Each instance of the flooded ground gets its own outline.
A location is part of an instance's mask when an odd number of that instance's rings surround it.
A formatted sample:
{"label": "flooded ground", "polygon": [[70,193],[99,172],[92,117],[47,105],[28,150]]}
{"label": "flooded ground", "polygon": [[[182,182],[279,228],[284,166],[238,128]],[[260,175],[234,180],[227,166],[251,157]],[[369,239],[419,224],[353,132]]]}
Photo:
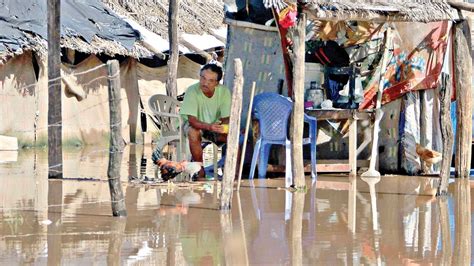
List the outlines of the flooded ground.
{"label": "flooded ground", "polygon": [[0,265],[36,264],[41,265],[189,265],[259,265],[263,264],[304,265],[470,265],[472,256],[472,214],[471,197],[472,183],[468,180],[457,180],[450,183],[448,196],[439,198],[433,196],[438,179],[428,177],[384,176],[380,179],[350,178],[346,175],[319,175],[316,183],[307,178],[308,191],[292,193],[284,189],[284,178],[249,181],[244,179],[240,192],[234,192],[231,211],[226,213],[218,210],[220,182],[213,181],[183,185],[131,184],[128,177],[153,176],[153,167],[150,160],[151,150],[138,146],[127,146],[122,158],[121,177],[128,217],[124,218],[112,218],[110,194],[107,180],[108,150],[95,147],[64,152],[64,180],[47,180],[47,153],[43,151],[23,150],[18,153],[17,162],[0,163]]}

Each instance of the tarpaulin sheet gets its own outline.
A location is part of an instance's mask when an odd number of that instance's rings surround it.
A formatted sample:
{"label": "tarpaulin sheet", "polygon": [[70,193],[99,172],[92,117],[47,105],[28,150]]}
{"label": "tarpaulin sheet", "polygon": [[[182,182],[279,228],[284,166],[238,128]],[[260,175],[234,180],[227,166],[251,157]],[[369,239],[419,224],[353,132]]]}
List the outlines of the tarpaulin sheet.
{"label": "tarpaulin sheet", "polygon": [[[91,42],[94,36],[109,40],[115,40],[127,49],[131,50],[134,44],[141,36],[135,30],[98,0],[61,0],[61,37],[79,37],[89,43]],[[40,36],[44,39],[47,39],[47,0],[0,0],[0,52],[5,50],[14,51],[19,49],[28,42],[24,32],[32,33]]]}
{"label": "tarpaulin sheet", "polygon": [[[452,23],[448,21],[440,21],[442,22],[420,23],[396,23],[396,28],[394,41],[394,49],[392,54],[386,71],[383,76],[384,87],[382,104],[390,102],[401,97],[406,93],[410,91],[429,89],[435,88],[437,84],[438,78],[442,69]],[[375,98],[378,88],[378,78],[373,78],[365,90],[364,95],[364,100],[359,106],[360,110],[373,107],[375,102]]]}

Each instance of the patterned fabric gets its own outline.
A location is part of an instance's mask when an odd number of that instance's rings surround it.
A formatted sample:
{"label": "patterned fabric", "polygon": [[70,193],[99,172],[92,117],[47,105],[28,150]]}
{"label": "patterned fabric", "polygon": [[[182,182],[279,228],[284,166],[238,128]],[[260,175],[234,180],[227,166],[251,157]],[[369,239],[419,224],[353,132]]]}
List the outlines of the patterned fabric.
{"label": "patterned fabric", "polygon": [[[396,38],[393,40],[395,48],[393,52],[386,71],[383,76],[384,82],[384,89],[383,93],[382,104],[390,102],[401,97],[406,93],[411,91],[429,89],[435,88],[438,83],[438,78],[441,72],[443,65],[448,42],[448,37],[451,30],[452,23],[448,21],[440,21],[442,22],[422,23],[410,23],[409,26],[403,26],[397,27]],[[368,109],[375,105],[376,93],[378,89],[378,78],[372,78],[366,88],[364,94],[364,101],[360,104],[359,109]],[[417,31],[417,35],[412,33]],[[373,76],[378,77],[378,73]]]}

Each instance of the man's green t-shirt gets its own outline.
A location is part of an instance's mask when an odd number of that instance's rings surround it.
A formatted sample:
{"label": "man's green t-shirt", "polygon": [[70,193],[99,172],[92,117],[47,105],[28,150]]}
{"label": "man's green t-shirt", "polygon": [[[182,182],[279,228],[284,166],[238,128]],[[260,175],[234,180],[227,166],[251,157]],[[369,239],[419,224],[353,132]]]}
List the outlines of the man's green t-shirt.
{"label": "man's green t-shirt", "polygon": [[180,109],[180,113],[184,121],[188,121],[188,115],[195,116],[199,120],[206,123],[216,123],[221,118],[230,117],[231,99],[231,94],[229,89],[222,85],[216,86],[214,94],[211,98],[205,96],[199,86],[199,82],[187,88],[184,99]]}

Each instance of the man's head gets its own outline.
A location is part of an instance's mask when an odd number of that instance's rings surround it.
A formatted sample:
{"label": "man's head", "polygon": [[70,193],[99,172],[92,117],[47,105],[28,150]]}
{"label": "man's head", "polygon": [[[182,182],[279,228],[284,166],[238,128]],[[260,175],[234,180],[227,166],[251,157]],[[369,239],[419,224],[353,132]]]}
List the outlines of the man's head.
{"label": "man's head", "polygon": [[200,86],[204,93],[208,92],[209,93],[213,93],[215,88],[219,83],[221,79],[223,74],[222,69],[221,67],[215,64],[207,64],[202,67],[202,68],[200,72]]}

